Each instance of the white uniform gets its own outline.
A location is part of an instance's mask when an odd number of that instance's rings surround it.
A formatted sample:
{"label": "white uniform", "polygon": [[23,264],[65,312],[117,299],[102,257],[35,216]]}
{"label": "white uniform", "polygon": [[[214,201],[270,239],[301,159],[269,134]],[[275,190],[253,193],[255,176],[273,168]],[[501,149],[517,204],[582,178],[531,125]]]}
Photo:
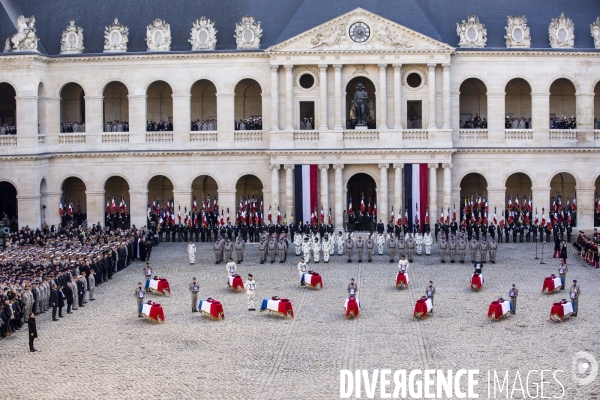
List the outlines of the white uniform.
{"label": "white uniform", "polygon": [[384,246],[386,242],[385,236],[382,234],[378,234],[377,239],[378,253],[379,255],[383,255],[383,252]]}
{"label": "white uniform", "polygon": [[316,239],[312,242],[312,248],[313,252],[314,262],[317,263],[320,261],[320,256],[321,246],[320,242]]}
{"label": "white uniform", "polygon": [[190,264],[194,264],[195,258],[196,249],[196,245],[192,243],[188,244],[188,252],[190,263]]}
{"label": "white uniform", "polygon": [[345,245],[345,240],[343,239],[343,235],[339,235],[339,233],[335,238],[338,249],[338,255],[342,255],[344,253]]}
{"label": "white uniform", "polygon": [[302,244],[302,249],[304,258],[306,263],[310,262],[310,254],[312,247],[310,240],[306,241],[305,240]]}
{"label": "white uniform", "polygon": [[235,263],[236,262],[231,261],[226,264],[226,266],[227,272],[230,276],[235,274],[237,267]]}
{"label": "white uniform", "polygon": [[247,300],[247,305],[249,309],[254,308],[254,301],[256,285],[256,281],[252,279],[253,280],[247,280],[244,287],[246,288]]}
{"label": "white uniform", "polygon": [[399,271],[406,272],[407,272],[409,264],[408,260],[406,259],[400,259],[398,265]]}
{"label": "white uniform", "polygon": [[302,275],[307,272],[308,268],[306,263],[301,261],[298,264],[298,272],[301,279],[302,277]]}
{"label": "white uniform", "polygon": [[297,256],[300,256],[302,254],[302,250],[303,238],[301,234],[296,233],[294,237],[295,252]]}
{"label": "white uniform", "polygon": [[416,251],[418,255],[421,255],[422,253],[422,249],[424,241],[423,238],[422,234],[419,232],[417,232],[415,236]]}
{"label": "white uniform", "polygon": [[329,261],[330,253],[331,252],[333,247],[329,241],[330,240],[324,240],[322,244],[323,256],[324,262],[328,263],[327,262]]}
{"label": "white uniform", "polygon": [[430,233],[428,232],[426,232],[423,240],[425,245],[425,249],[426,255],[430,255],[431,253],[431,247],[433,243],[433,239]]}

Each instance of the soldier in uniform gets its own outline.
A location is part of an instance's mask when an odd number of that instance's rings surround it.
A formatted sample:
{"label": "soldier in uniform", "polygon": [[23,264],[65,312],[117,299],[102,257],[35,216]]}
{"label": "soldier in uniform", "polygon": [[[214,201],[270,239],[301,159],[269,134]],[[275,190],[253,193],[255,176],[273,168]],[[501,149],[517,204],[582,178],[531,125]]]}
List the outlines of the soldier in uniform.
{"label": "soldier in uniform", "polygon": [[409,233],[408,235],[408,239],[406,241],[407,253],[409,262],[412,262],[413,260],[415,244],[415,242],[412,236],[413,235]]}
{"label": "soldier in uniform", "polygon": [[344,252],[345,242],[343,238],[343,236],[342,231],[339,231],[338,235],[335,237],[337,245],[338,251],[338,255],[343,255]]}
{"label": "soldier in uniform", "polygon": [[383,251],[386,241],[385,237],[383,233],[378,233],[377,237],[378,253],[379,255],[383,255]]}
{"label": "soldier in uniform", "polygon": [[374,250],[374,241],[372,237],[372,233],[370,233],[366,241],[365,240],[365,244],[367,255],[367,259],[370,264],[372,261],[372,257]]}
{"label": "soldier in uniform", "polygon": [[144,290],[141,282],[138,282],[138,286],[135,289],[134,294],[136,298],[137,302],[137,308],[136,308],[138,315],[138,317],[143,317],[143,315],[141,311],[142,304],[144,300]]}
{"label": "soldier in uniform", "polygon": [[197,308],[198,304],[198,298],[199,286],[195,277],[194,277],[192,281],[189,286],[189,290],[191,294],[191,298],[192,312],[198,312]]}
{"label": "soldier in uniform", "polygon": [[[300,279],[301,277],[302,279],[303,274],[307,272],[308,268],[303,256],[301,259],[297,266]],[[304,286],[304,283],[302,283],[302,286]]]}
{"label": "soldier in uniform", "polygon": [[488,251],[488,246],[487,242],[484,237],[484,239],[482,239],[480,244],[480,248],[481,260],[483,264],[484,262],[485,264]]}
{"label": "soldier in uniform", "polygon": [[396,260],[395,259],[397,244],[393,234],[394,233],[390,234],[387,240],[387,247],[389,258],[389,262],[392,263]]}
{"label": "soldier in uniform", "polygon": [[354,242],[352,238],[349,233],[347,240],[346,238],[346,240],[345,245],[347,257],[347,262],[350,263],[351,263],[352,253],[354,245]]}
{"label": "soldier in uniform", "polygon": [[[432,308],[434,304],[434,298],[436,291],[435,286],[434,288],[433,283],[430,279],[428,286],[426,286],[425,293],[426,291],[426,296],[431,299],[432,304]],[[431,311],[433,312],[433,308]]]}
{"label": "soldier in uniform", "polygon": [[191,265],[193,265],[195,261],[196,246],[195,245],[191,240],[188,245],[188,253],[190,264]]}
{"label": "soldier in uniform", "polygon": [[284,240],[282,235],[277,246],[278,254],[280,262],[280,263],[284,263],[286,260],[286,258],[287,246]]}
{"label": "soldier in uniform", "polygon": [[299,233],[294,235],[293,240],[294,243],[296,256],[300,256],[302,253],[302,245],[303,239],[301,234]]}
{"label": "soldier in uniform", "polygon": [[223,251],[223,255],[225,260],[229,260],[231,258],[233,250],[233,245],[230,240],[231,239],[227,239],[226,243],[224,244]]}
{"label": "soldier in uniform", "polygon": [[265,238],[261,238],[258,246],[259,252],[260,264],[264,264],[266,260],[267,254],[267,246],[268,246],[267,242]]}
{"label": "soldier in uniform", "polygon": [[230,257],[226,265],[226,270],[229,276],[232,276],[236,274],[237,266],[235,262],[234,263],[233,258]]}
{"label": "soldier in uniform", "polygon": [[221,240],[219,239],[217,239],[214,244],[213,246],[213,250],[215,258],[215,264],[219,264],[221,260]]}
{"label": "soldier in uniform", "polygon": [[580,286],[577,284],[577,280],[573,280],[573,284],[570,289],[570,296],[573,307],[573,312],[572,316],[577,317],[578,311],[578,299],[580,295],[581,291]]}
{"label": "soldier in uniform", "polygon": [[567,263],[563,261],[560,266],[559,269],[559,276],[561,280],[561,284],[562,284],[561,290],[565,290],[566,286],[566,273],[568,272],[568,268],[566,264]]}
{"label": "soldier in uniform", "polygon": [[275,240],[274,236],[271,236],[267,245],[267,251],[270,259],[270,263],[274,263],[275,261],[276,252],[277,244]]}
{"label": "soldier in uniform", "polygon": [[255,293],[256,287],[256,282],[253,278],[253,274],[248,274],[248,278],[244,286],[246,289],[248,310],[251,311],[255,311],[254,304]]}
{"label": "soldier in uniform", "polygon": [[450,263],[455,263],[455,257],[457,245],[456,242],[454,235],[451,235],[450,241],[448,245],[449,249],[450,259]]}
{"label": "soldier in uniform", "polygon": [[324,263],[328,263],[331,254],[332,244],[329,240],[329,236],[330,235],[326,234],[323,240],[322,246]]}
{"label": "soldier in uniform", "polygon": [[318,235],[316,235],[312,244],[313,258],[315,263],[319,263],[320,259],[321,246]]}
{"label": "soldier in uniform", "polygon": [[234,246],[234,253],[236,258],[236,262],[240,265],[243,261],[243,256],[245,245],[244,240],[240,237],[238,236],[237,240]]}
{"label": "soldier in uniform", "polygon": [[311,243],[310,243],[308,235],[307,234],[304,238],[304,243],[303,241],[302,248],[303,256],[306,261],[306,262],[310,262],[310,253],[312,249]]}
{"label": "soldier in uniform", "polygon": [[471,254],[471,262],[474,263],[476,259],[477,253],[477,251],[479,247],[478,241],[474,238],[471,239],[469,246]]}
{"label": "soldier in uniform", "polygon": [[415,240],[417,256],[422,254],[423,238],[422,233],[418,231],[415,235]]}
{"label": "soldier in uniform", "polygon": [[431,247],[433,243],[433,239],[430,233],[431,232],[426,232],[423,239],[425,246],[425,253],[427,256],[431,255]]}
{"label": "soldier in uniform", "polygon": [[513,314],[517,313],[516,312],[516,307],[518,294],[518,290],[515,285],[516,284],[512,284],[512,287],[509,292],[509,296],[511,300],[512,309],[511,312]]}
{"label": "soldier in uniform", "polygon": [[441,263],[445,263],[446,252],[448,245],[445,238],[443,236],[439,243],[439,250]]}
{"label": "soldier in uniform", "polygon": [[493,239],[490,239],[488,246],[489,250],[489,254],[490,262],[493,264],[495,264],[496,259],[496,255],[498,247],[498,243],[492,238]]}
{"label": "soldier in uniform", "polygon": [[354,278],[352,278],[347,288],[349,295],[349,297],[351,297],[355,298],[358,290],[358,286],[355,282]]}

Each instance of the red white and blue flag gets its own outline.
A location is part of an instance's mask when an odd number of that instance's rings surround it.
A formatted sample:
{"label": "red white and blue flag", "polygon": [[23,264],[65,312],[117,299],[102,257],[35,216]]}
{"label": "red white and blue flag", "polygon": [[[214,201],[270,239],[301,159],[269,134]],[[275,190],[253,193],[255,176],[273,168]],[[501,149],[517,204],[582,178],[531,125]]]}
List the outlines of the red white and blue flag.
{"label": "red white and blue flag", "polygon": [[310,221],[311,215],[314,210],[316,210],[318,201],[318,168],[316,164],[312,164],[308,165],[295,165],[294,171],[295,179],[295,211],[298,222],[304,223]]}
{"label": "red white and blue flag", "polygon": [[406,211],[408,215],[408,221],[420,221],[417,229],[422,231],[425,218],[426,209],[428,204],[428,169],[427,164],[406,164],[404,169],[405,187],[405,197]]}

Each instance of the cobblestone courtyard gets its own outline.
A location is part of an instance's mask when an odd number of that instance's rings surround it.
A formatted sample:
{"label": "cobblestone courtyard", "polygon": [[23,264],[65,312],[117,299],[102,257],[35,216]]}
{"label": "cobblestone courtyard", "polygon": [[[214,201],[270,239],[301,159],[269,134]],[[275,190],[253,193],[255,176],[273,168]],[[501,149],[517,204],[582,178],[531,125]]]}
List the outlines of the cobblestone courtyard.
{"label": "cobblestone courtyard", "polygon": [[[172,289],[171,297],[146,296],[163,304],[167,322],[159,325],[137,315],[133,289],[142,278],[142,263],[138,261],[95,290],[97,300],[52,324],[49,313],[38,316],[38,353],[28,353],[26,328],[0,342],[0,395],[16,399],[95,399],[334,399],[340,396],[340,369],[378,369],[480,369],[479,398],[487,398],[487,370],[510,371],[510,386],[518,369],[524,383],[529,370],[564,370],[557,376],[565,388],[564,399],[600,399],[600,377],[586,387],[574,384],[571,375],[573,354],[585,350],[600,360],[600,270],[581,265],[571,248],[567,281],[578,279],[582,289],[579,316],[558,324],[547,321],[552,303],[568,296],[567,292],[540,294],[544,276],[558,272],[558,261],[551,258],[553,244],[545,245],[545,266],[535,259],[535,244],[500,244],[497,263],[484,266],[485,286],[481,292],[471,292],[468,281],[473,269],[472,264],[440,264],[435,245],[432,257],[417,256],[409,269],[409,290],[397,290],[394,286],[397,263],[389,263],[387,256],[375,255],[373,263],[347,263],[345,257],[334,255],[329,264],[309,265],[323,276],[324,290],[312,290],[300,287],[293,246],[289,249],[287,263],[258,265],[258,245],[248,244],[244,263],[239,266],[240,276],[253,273],[257,282],[257,309],[262,298],[277,296],[289,298],[293,303],[295,319],[247,311],[245,294],[234,292],[227,287],[225,265],[214,265],[211,243],[199,244],[195,266],[188,265],[186,243],[162,243],[151,255],[155,273],[168,279]],[[199,313],[191,313],[188,285],[194,275],[200,283],[200,298],[213,297],[223,302],[226,319],[216,322]],[[512,282],[520,289],[517,313],[493,324],[486,316],[490,301],[507,294]],[[435,316],[417,322],[412,315],[414,304],[431,278],[436,285]],[[357,279],[362,310],[359,319],[346,320],[343,308],[348,280]],[[544,396],[561,395],[560,386],[548,385]],[[532,398],[536,390],[530,383]]]}

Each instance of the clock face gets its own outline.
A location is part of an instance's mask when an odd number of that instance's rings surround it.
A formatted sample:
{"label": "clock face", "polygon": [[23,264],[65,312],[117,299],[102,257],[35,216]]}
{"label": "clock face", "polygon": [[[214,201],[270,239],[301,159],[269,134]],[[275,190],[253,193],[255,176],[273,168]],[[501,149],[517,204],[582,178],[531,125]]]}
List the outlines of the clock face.
{"label": "clock face", "polygon": [[357,22],[352,24],[349,30],[349,34],[351,39],[355,42],[360,43],[365,42],[370,36],[370,29],[368,25],[362,22]]}

